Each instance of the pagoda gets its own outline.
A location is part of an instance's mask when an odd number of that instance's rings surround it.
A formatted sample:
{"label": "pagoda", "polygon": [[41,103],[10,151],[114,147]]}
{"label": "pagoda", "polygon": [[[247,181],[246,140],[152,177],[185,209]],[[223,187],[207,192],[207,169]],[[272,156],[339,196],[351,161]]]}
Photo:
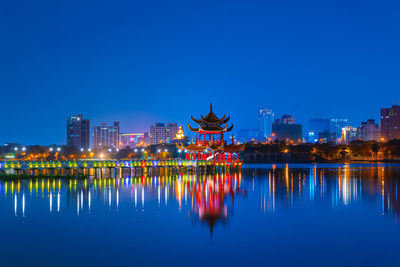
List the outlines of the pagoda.
{"label": "pagoda", "polygon": [[228,126],[229,117],[224,116],[220,118],[215,115],[212,110],[212,105],[210,102],[210,110],[207,116],[196,119],[191,115],[191,119],[197,124],[197,128],[192,127],[188,123],[188,127],[193,133],[197,133],[197,136],[194,142],[192,136],[189,145],[177,144],[178,149],[186,152],[186,160],[199,160],[211,162],[216,165],[223,164],[232,165],[241,165],[241,161],[239,158],[239,152],[244,149],[244,144],[240,145],[235,144],[232,135],[232,140],[230,144],[227,143],[224,138],[224,133],[230,132],[233,128],[233,124]]}

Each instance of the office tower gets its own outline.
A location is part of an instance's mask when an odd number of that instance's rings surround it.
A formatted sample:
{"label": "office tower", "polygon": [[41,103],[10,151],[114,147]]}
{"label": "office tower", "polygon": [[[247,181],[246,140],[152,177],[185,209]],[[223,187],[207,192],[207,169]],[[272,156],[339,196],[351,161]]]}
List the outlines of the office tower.
{"label": "office tower", "polygon": [[151,145],[155,144],[164,143],[166,140],[167,136],[167,132],[166,127],[164,123],[152,123],[150,127],[150,143]]}
{"label": "office tower", "polygon": [[302,141],[302,125],[300,124],[295,124],[295,118],[290,115],[283,115],[280,119],[276,119],[272,125],[272,134],[275,140],[298,143]]}
{"label": "office tower", "polygon": [[357,137],[359,140],[366,141],[380,141],[381,139],[381,131],[379,125],[375,123],[375,120],[371,119],[370,119],[365,122],[362,122],[360,127],[357,130]]}
{"label": "office tower", "polygon": [[353,141],[357,140],[357,128],[355,127],[349,126],[345,126],[342,130],[341,138],[343,143],[347,144]]}
{"label": "office tower", "polygon": [[148,140],[146,140],[146,135],[148,138],[148,133],[127,133],[123,134],[120,134],[120,148],[124,148],[128,147],[131,148],[140,147],[144,147],[148,145]]}
{"label": "office tower", "polygon": [[267,139],[271,136],[272,132],[272,124],[274,120],[274,114],[272,110],[268,108],[263,108],[258,111],[259,126],[259,130],[261,138],[266,139]]}
{"label": "office tower", "polygon": [[336,141],[341,139],[342,129],[347,126],[349,126],[349,120],[347,119],[330,119],[330,132],[335,135]]}
{"label": "office tower", "polygon": [[166,128],[166,139],[170,141],[174,139],[175,139],[176,135],[178,132],[179,128],[177,124],[178,123],[167,123]]}
{"label": "office tower", "polygon": [[119,137],[120,131],[119,122],[114,122],[113,126],[108,126],[104,121],[101,126],[97,126],[93,127],[93,145],[94,149],[111,148],[119,148]]}
{"label": "office tower", "polygon": [[83,115],[75,115],[77,116],[72,116],[67,118],[67,145],[71,147],[82,148],[89,148],[90,144],[90,124],[89,119],[83,119]]}
{"label": "office tower", "polygon": [[381,111],[381,136],[383,141],[388,141],[394,139],[400,139],[400,106],[398,105],[394,105],[390,108],[382,108]]}

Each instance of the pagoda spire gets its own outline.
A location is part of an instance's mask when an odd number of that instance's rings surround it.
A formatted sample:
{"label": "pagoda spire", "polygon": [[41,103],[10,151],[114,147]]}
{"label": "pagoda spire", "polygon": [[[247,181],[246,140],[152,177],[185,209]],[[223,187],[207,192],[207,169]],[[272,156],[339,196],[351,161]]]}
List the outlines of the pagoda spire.
{"label": "pagoda spire", "polygon": [[212,112],[212,102],[210,102],[210,112]]}

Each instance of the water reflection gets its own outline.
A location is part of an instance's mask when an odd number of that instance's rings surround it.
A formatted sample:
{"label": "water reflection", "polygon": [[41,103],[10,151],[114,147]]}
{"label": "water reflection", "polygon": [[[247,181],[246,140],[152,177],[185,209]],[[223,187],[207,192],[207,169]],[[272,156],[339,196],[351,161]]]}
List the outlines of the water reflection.
{"label": "water reflection", "polygon": [[256,200],[253,205],[259,205],[261,213],[274,214],[282,209],[293,208],[302,203],[306,203],[326,205],[333,209],[343,206],[349,206],[357,202],[379,204],[381,214],[393,216],[397,223],[397,215],[400,205],[398,198],[398,179],[400,175],[400,167],[353,167],[346,165],[333,168],[317,168],[316,164],[308,168],[291,168],[287,165],[282,168],[273,167],[269,169],[244,169],[243,173],[233,174],[200,176],[192,175],[168,176],[151,176],[79,180],[41,179],[26,181],[0,181],[0,201],[6,201],[9,205],[13,205],[14,215],[23,217],[31,215],[30,207],[36,202],[45,200],[50,214],[74,213],[76,216],[89,215],[96,210],[105,208],[110,211],[118,212],[122,210],[132,209],[136,211],[171,206],[175,208],[177,212],[187,211],[190,219],[208,226],[212,235],[215,225],[220,224],[224,225],[232,217],[236,202],[249,197]]}
{"label": "water reflection", "polygon": [[301,202],[312,202],[317,203],[329,201],[333,208],[337,207],[341,205],[347,206],[357,201],[372,202],[379,201],[381,214],[394,215],[397,223],[397,214],[399,210],[400,204],[397,197],[398,193],[398,182],[400,175],[400,167],[353,167],[346,165],[342,167],[332,168],[318,168],[315,166],[312,168],[291,169],[287,166],[281,169],[261,170],[251,170],[253,178],[258,180],[261,196],[261,209],[265,212],[275,212],[277,202],[282,206],[292,207]]}

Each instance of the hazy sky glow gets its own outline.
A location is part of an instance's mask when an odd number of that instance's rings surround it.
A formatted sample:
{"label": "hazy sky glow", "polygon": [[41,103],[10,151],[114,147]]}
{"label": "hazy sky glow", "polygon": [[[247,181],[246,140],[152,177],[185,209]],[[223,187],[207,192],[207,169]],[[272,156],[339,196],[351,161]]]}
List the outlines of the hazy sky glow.
{"label": "hazy sky glow", "polygon": [[19,142],[30,144],[65,143],[66,116],[80,113],[91,119],[91,125],[119,120],[123,132],[147,130],[150,123],[158,121],[176,121],[186,125],[192,115],[206,114],[211,100],[217,114],[225,113],[231,116],[236,128],[257,127],[257,108],[269,105],[279,116],[285,113],[292,113],[298,122],[305,123],[312,117],[347,117],[355,125],[369,118],[379,119],[379,108],[400,102],[400,3],[395,1],[186,1],[23,1],[2,1],[0,5],[0,76],[1,106],[0,143]]}

